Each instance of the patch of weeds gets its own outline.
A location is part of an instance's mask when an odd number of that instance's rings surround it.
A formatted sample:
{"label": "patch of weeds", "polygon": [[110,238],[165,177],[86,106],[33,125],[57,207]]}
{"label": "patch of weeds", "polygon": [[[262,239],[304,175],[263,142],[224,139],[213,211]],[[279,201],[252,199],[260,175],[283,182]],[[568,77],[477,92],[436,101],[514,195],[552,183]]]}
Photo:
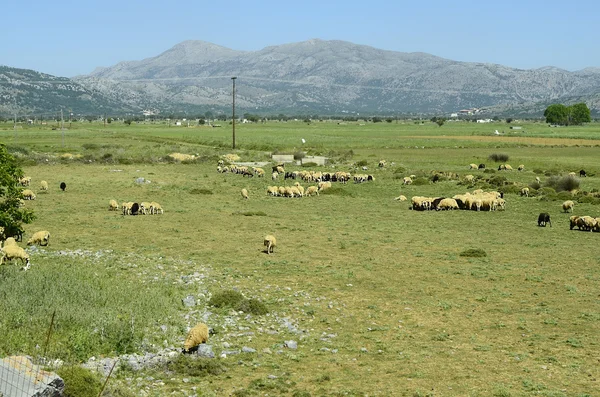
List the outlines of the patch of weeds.
{"label": "patch of weeds", "polygon": [[189,191],[190,194],[195,194],[210,195],[214,194],[212,190],[205,188],[194,188]]}
{"label": "patch of weeds", "polygon": [[232,290],[228,290],[213,294],[208,304],[218,308],[229,308],[247,313],[251,313],[257,315],[263,315],[268,313],[268,309],[266,305],[260,301],[254,298],[246,299],[240,292]]}
{"label": "patch of weeds", "polygon": [[368,166],[366,165],[368,164],[367,160],[360,160],[355,163],[355,166],[360,167]]}
{"label": "patch of weeds", "polygon": [[508,161],[509,157],[509,155],[504,153],[493,153],[488,156],[488,159],[493,161],[496,162],[504,162]]}
{"label": "patch of weeds", "polygon": [[306,163],[302,163],[302,167],[309,168],[313,167],[317,167],[318,165],[317,163],[313,162],[304,162]]}
{"label": "patch of weeds", "polygon": [[442,333],[435,335],[432,338],[432,340],[437,341],[446,341],[450,340],[450,334],[445,332],[442,332]]}
{"label": "patch of weeds", "polygon": [[244,212],[238,211],[234,212],[233,211],[232,215],[254,216],[267,216],[267,214],[265,212],[261,211],[246,211]]}
{"label": "patch of weeds", "polygon": [[306,391],[296,390],[292,393],[292,397],[311,397],[311,394],[308,392]]}
{"label": "patch of weeds", "polygon": [[226,371],[226,367],[221,363],[223,361],[186,355],[179,355],[174,360],[167,362],[167,369],[180,375],[198,377],[205,377],[211,375],[218,375]]}
{"label": "patch of weeds", "polygon": [[511,397],[512,395],[510,391],[503,385],[496,385],[492,393],[492,396],[495,397]]}
{"label": "patch of weeds", "polygon": [[331,380],[331,376],[328,374],[324,374],[320,376],[315,380],[317,383],[321,383],[326,382]]}
{"label": "patch of weeds", "polygon": [[487,254],[485,250],[478,248],[473,248],[471,249],[467,249],[462,251],[459,255],[459,256],[464,257],[487,257]]}
{"label": "patch of weeds", "polygon": [[555,192],[567,191],[571,191],[579,188],[580,182],[578,178],[569,175],[561,177],[557,176],[552,176],[546,181],[545,185],[554,188]]}
{"label": "patch of weeds", "polygon": [[478,345],[473,348],[476,351],[489,351],[491,350],[491,346],[489,345]]}
{"label": "patch of weeds", "polygon": [[68,397],[95,397],[99,394],[102,384],[100,377],[95,373],[89,370],[79,366],[65,366],[57,369],[57,374],[64,380],[65,386],[63,396]]}
{"label": "patch of weeds", "polygon": [[418,177],[413,180],[412,185],[419,186],[425,185],[429,185],[430,184],[430,180],[426,178],[422,177]]}
{"label": "patch of weeds", "polygon": [[538,392],[542,391],[546,389],[545,385],[544,385],[540,383],[536,383],[530,379],[526,379],[522,381],[522,385],[525,390],[525,391],[532,392]]}
{"label": "patch of weeds", "polygon": [[576,348],[582,348],[583,346],[582,342],[576,338],[570,338],[565,342],[570,346]]}

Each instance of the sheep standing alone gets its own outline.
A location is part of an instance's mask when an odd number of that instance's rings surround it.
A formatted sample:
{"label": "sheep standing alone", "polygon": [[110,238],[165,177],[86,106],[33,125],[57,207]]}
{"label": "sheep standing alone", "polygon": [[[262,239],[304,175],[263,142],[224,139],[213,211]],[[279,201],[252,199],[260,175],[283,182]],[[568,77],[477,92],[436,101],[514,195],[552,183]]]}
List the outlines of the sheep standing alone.
{"label": "sheep standing alone", "polygon": [[550,224],[551,227],[552,225],[550,218],[550,215],[547,213],[540,213],[538,217],[538,226],[543,227],[545,227],[547,223]]}
{"label": "sheep standing alone", "polygon": [[35,200],[36,198],[36,194],[35,196],[34,192],[29,189],[25,189],[22,193],[24,199],[27,200]]}
{"label": "sheep standing alone", "polygon": [[3,260],[12,261],[12,259],[20,259],[25,265],[23,270],[28,270],[30,267],[29,256],[24,249],[16,245],[10,245],[3,247],[0,251],[1,251],[0,256],[0,264],[2,264]]}
{"label": "sheep standing alone", "polygon": [[403,180],[403,184],[406,185],[412,184],[412,182],[413,182],[411,177],[410,176],[408,177],[404,177]]}
{"label": "sheep standing alone", "polygon": [[521,196],[524,196],[529,197],[529,188],[525,187],[521,189]]}
{"label": "sheep standing alone", "polygon": [[60,189],[63,191],[67,190],[66,189],[66,184],[65,182],[61,182],[60,185]]}
{"label": "sheep standing alone", "polygon": [[241,190],[241,194],[244,199],[248,199],[249,198],[248,191],[248,190],[244,188]]}
{"label": "sheep standing alone", "polygon": [[568,200],[564,202],[563,201],[562,208],[565,213],[570,211],[568,210],[570,209],[571,211],[569,212],[573,212],[574,204],[574,203],[572,200]]}
{"label": "sheep standing alone", "polygon": [[113,199],[112,198],[109,202],[109,211],[117,211],[119,207],[117,201]]}
{"label": "sheep standing alone", "polygon": [[469,169],[478,169],[478,165],[473,163],[472,162],[469,166]]}
{"label": "sheep standing alone", "polygon": [[40,183],[40,190],[43,191],[47,191],[48,189],[48,182],[44,180],[43,179]]}
{"label": "sheep standing alone", "polygon": [[44,230],[45,231],[39,231],[33,234],[33,236],[28,240],[27,244],[28,246],[34,244],[36,244],[42,246],[47,246],[49,243],[50,234],[49,232]]}
{"label": "sheep standing alone", "polygon": [[518,171],[523,171],[525,167],[522,163],[521,165],[518,166]]}
{"label": "sheep standing alone", "polygon": [[186,337],[184,344],[184,348],[182,353],[191,353],[198,350],[199,345],[207,342],[209,337],[209,330],[206,324],[203,323],[199,323],[190,329]]}
{"label": "sheep standing alone", "polygon": [[582,169],[582,170],[579,171],[579,176],[582,177],[587,177],[586,171]]}
{"label": "sheep standing alone", "polygon": [[274,248],[276,245],[276,240],[275,236],[271,235],[268,235],[264,237],[264,242],[263,242],[266,249],[267,254],[273,253],[274,252]]}

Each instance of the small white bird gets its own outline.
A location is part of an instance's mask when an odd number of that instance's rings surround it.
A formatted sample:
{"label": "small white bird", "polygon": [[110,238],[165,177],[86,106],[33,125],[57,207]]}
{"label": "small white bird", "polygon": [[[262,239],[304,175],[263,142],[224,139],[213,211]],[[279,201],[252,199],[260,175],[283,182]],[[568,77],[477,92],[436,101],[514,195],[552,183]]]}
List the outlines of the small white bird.
{"label": "small white bird", "polygon": [[304,138],[301,139],[303,144],[306,142]]}

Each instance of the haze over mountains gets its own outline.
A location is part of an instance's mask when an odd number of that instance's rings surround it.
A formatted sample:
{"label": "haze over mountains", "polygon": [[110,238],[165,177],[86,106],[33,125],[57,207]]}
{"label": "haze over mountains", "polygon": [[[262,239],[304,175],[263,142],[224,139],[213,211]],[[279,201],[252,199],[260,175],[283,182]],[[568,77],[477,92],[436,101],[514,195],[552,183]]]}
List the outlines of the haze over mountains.
{"label": "haze over mountains", "polygon": [[[458,62],[423,53],[407,53],[387,51],[342,41],[314,40],[268,47],[258,51],[237,51],[202,41],[185,41],[155,57],[137,61],[121,62],[113,66],[97,68],[90,75],[61,80],[54,77],[20,69],[0,68],[0,112],[10,113],[10,98],[21,111],[53,111],[65,105],[65,98],[69,98],[69,107],[80,113],[88,113],[96,108],[96,114],[108,113],[140,112],[144,109],[157,109],[161,114],[178,111],[203,113],[209,110],[229,113],[231,109],[231,77],[236,76],[236,108],[241,112],[268,114],[278,113],[297,114],[341,114],[348,112],[379,114],[404,114],[408,113],[445,114],[467,108],[495,107],[500,110],[539,115],[547,103],[585,101],[594,113],[600,111],[600,68],[588,68],[574,72],[551,67],[528,70],[516,69],[494,64]],[[32,83],[37,80],[47,79],[46,84]]]}

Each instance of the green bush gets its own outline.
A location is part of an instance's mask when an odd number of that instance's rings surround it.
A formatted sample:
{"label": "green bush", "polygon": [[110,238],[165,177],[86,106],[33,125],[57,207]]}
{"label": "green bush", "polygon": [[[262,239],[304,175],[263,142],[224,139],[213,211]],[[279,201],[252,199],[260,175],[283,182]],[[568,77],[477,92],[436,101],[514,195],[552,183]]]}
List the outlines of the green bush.
{"label": "green bush", "polygon": [[57,370],[57,374],[63,379],[65,386],[63,397],[97,397],[102,387],[102,382],[99,376],[95,373],[89,370],[79,366],[63,366]]}
{"label": "green bush", "polygon": [[600,204],[600,198],[588,195],[587,196],[583,196],[577,199],[577,202],[580,203],[584,203],[596,205]]}
{"label": "green bush", "polygon": [[544,171],[540,169],[535,169],[532,171],[536,174],[541,175],[539,174],[544,174]]}
{"label": "green bush", "polygon": [[368,166],[367,165],[367,160],[361,160],[357,162],[354,164],[358,167]]}
{"label": "green bush", "polygon": [[573,195],[570,192],[566,191],[561,191],[557,193],[557,198],[561,200],[569,200],[573,199]]}
{"label": "green bush", "polygon": [[541,183],[535,181],[529,184],[529,188],[532,189],[539,190],[541,187]]}
{"label": "green bush", "polygon": [[509,157],[509,155],[504,153],[493,153],[488,156],[489,159],[495,162],[504,162],[508,161]]}
{"label": "green bush", "polygon": [[430,184],[430,180],[426,178],[422,177],[417,177],[419,178],[414,179],[412,184],[418,186],[426,185]]}
{"label": "green bush", "polygon": [[521,189],[519,186],[515,185],[506,185],[499,188],[498,191],[503,193],[506,194],[520,194],[521,190]]}
{"label": "green bush", "polygon": [[552,176],[546,181],[545,185],[553,188],[556,192],[567,191],[571,191],[579,188],[580,182],[578,178],[569,175],[561,177],[557,176]]}
{"label": "green bush", "polygon": [[245,299],[238,304],[236,310],[257,315],[266,315],[269,311],[266,305],[257,299],[252,298],[250,299]]}
{"label": "green bush", "polygon": [[229,308],[247,313],[251,313],[257,315],[263,315],[268,313],[268,309],[266,305],[258,300],[253,298],[247,300],[240,292],[232,290],[227,290],[215,294],[210,298],[209,304],[215,307],[222,308]]}
{"label": "green bush", "polygon": [[505,176],[501,175],[496,175],[487,180],[487,181],[490,185],[497,186],[497,187],[502,186],[507,182],[507,178]]}
{"label": "green bush", "polygon": [[487,168],[482,172],[487,173],[496,173],[496,170],[495,169]]}
{"label": "green bush", "polygon": [[294,153],[294,160],[300,160],[304,158],[305,157],[305,153],[301,151],[299,151]]}
{"label": "green bush", "polygon": [[181,376],[200,377],[205,377],[211,375],[218,375],[226,371],[226,368],[223,364],[222,360],[217,360],[205,358],[201,358],[189,355],[179,355],[174,360],[167,362],[167,369]]}

